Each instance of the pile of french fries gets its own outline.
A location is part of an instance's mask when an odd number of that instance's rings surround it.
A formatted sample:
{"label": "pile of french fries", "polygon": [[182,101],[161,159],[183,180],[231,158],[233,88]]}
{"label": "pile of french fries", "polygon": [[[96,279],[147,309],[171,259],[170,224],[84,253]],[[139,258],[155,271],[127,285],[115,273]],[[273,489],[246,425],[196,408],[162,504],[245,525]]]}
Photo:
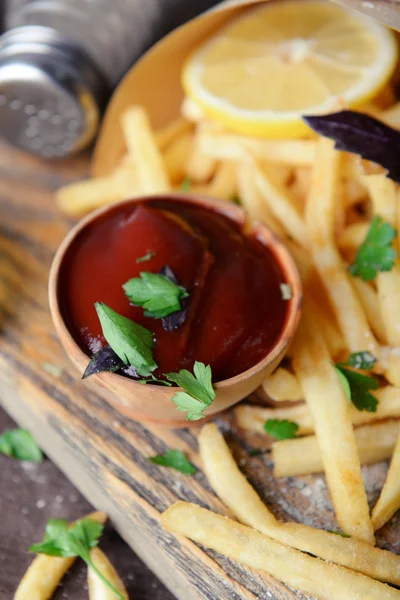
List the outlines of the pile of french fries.
{"label": "pile of french fries", "polygon": [[[239,473],[217,432],[209,425],[200,438],[200,449],[210,483],[240,521],[262,533],[255,532],[202,509],[181,504],[170,509],[163,518],[165,526],[256,568],[264,569],[281,580],[319,598],[367,599],[400,598],[400,592],[353,572],[400,585],[400,564],[395,556],[373,548],[375,531],[388,521],[400,505],[400,262],[370,283],[351,276],[346,269],[366,236],[371,220],[378,215],[400,232],[400,200],[398,186],[376,165],[363,161],[360,157],[335,150],[332,142],[311,132],[305,139],[275,140],[247,137],[223,129],[219,124],[209,120],[193,102],[185,98],[179,118],[160,131],[153,131],[144,107],[133,106],[124,113],[121,123],[126,142],[126,154],[112,175],[75,184],[58,191],[58,204],[65,213],[76,217],[117,200],[178,190],[234,201],[239,200],[251,219],[264,222],[285,241],[299,268],[304,288],[303,317],[285,366],[279,368],[262,385],[269,402],[260,406],[241,405],[234,410],[240,428],[266,435],[263,426],[267,419],[286,419],[299,424],[298,438],[277,442],[272,449],[276,477],[325,472],[339,527],[351,540],[294,524],[279,525]],[[347,358],[349,353],[368,351],[378,359],[374,369],[382,385],[375,395],[379,401],[377,413],[358,411],[347,399],[332,363]],[[360,464],[370,464],[392,457],[390,469],[379,500],[370,515]],[[390,86],[375,101],[362,109],[392,126],[400,128],[400,103],[396,104]],[[207,438],[215,454],[206,448],[203,439]],[[320,560],[301,554],[299,550],[316,555]],[[399,235],[392,244],[400,251]],[[324,589],[331,584],[335,589],[333,594]],[[337,567],[322,561],[330,561],[343,566]]]}
{"label": "pile of french fries", "polygon": [[[51,600],[64,576],[76,560],[76,557],[58,557],[39,554],[35,558],[24,575],[14,595],[14,600]],[[125,600],[129,600],[127,592],[115,569],[107,557],[97,546],[90,551],[90,556],[93,563],[100,572],[115,588]],[[115,600],[116,596],[112,590],[106,586],[96,573],[89,566],[87,574],[87,582],[89,593],[89,600]],[[104,525],[108,517],[105,513],[99,511],[90,514],[85,517]]]}

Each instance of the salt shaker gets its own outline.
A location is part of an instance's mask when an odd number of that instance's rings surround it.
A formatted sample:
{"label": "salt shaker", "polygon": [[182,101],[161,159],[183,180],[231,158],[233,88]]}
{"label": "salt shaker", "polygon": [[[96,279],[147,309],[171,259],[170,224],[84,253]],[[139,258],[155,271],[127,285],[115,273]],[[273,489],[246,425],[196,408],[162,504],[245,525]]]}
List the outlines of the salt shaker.
{"label": "salt shaker", "polygon": [[88,145],[94,137],[104,108],[111,92],[124,73],[143,52],[171,29],[216,4],[216,0],[6,0],[5,26],[7,31],[0,37],[0,134],[12,144],[46,158],[65,157]]}

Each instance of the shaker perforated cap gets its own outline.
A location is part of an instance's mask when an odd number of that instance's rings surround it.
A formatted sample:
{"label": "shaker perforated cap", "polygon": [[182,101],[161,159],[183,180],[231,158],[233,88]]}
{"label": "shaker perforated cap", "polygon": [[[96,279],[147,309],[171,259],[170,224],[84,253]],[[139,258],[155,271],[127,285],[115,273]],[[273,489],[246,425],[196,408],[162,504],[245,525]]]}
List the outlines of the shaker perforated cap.
{"label": "shaker perforated cap", "polygon": [[95,135],[101,112],[107,99],[109,90],[102,76],[82,50],[70,44],[69,40],[50,28],[34,26],[29,27],[25,26],[11,30],[0,38],[0,134],[12,144],[46,158],[64,157],[86,146]]}

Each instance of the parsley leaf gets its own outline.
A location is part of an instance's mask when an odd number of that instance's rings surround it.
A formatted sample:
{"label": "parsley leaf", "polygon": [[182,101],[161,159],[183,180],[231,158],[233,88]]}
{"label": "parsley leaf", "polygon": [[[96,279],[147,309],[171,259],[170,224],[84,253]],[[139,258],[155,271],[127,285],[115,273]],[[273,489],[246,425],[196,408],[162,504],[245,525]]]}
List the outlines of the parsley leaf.
{"label": "parsley leaf", "polygon": [[164,380],[161,380],[157,378],[153,375],[151,375],[151,377],[147,379],[138,380],[137,382],[144,385],[148,383],[158,383],[171,388],[172,384]]}
{"label": "parsley leaf", "polygon": [[212,404],[215,397],[215,392],[213,388],[211,367],[196,361],[194,365],[194,375],[186,370],[182,370],[178,373],[172,373],[166,374],[167,379],[175,383],[179,386],[183,388],[186,392],[177,392],[172,400],[179,410],[183,412],[187,411],[187,420],[197,420],[204,417],[203,411]]}
{"label": "parsley leaf", "polygon": [[377,360],[369,351],[361,351],[363,352],[351,353],[346,363],[340,363],[342,367],[347,365],[357,369],[369,370],[376,364]]}
{"label": "parsley leaf", "polygon": [[124,363],[132,365],[136,370],[138,374],[145,377],[149,376],[157,367],[153,357],[152,349],[154,345],[152,333],[148,330],[129,319],[120,315],[103,303],[96,303],[95,307],[101,323],[104,337],[113,350]]}
{"label": "parsley leaf", "polygon": [[139,278],[131,278],[123,287],[127,296],[132,303],[145,309],[145,316],[159,319],[178,311],[182,309],[181,300],[189,295],[184,287],[178,285],[162,274],[158,274],[147,272],[141,272]]}
{"label": "parsley leaf", "polygon": [[365,410],[368,412],[376,412],[378,401],[375,396],[372,395],[369,390],[375,390],[379,388],[379,382],[373,377],[360,373],[346,367],[349,366],[358,369],[370,369],[376,362],[375,357],[367,351],[350,354],[347,362],[340,362],[334,366],[346,395],[346,396],[355,406],[360,411]]}
{"label": "parsley leaf", "polygon": [[96,567],[93,563],[90,556],[90,550],[96,546],[103,530],[103,525],[89,518],[78,521],[69,527],[67,521],[59,519],[50,519],[46,527],[44,540],[40,543],[32,545],[29,549],[30,552],[52,556],[65,557],[72,557],[79,556],[94,571],[108,588],[121,600],[123,600],[123,596],[115,588]]}
{"label": "parsley leaf", "polygon": [[191,178],[187,177],[182,181],[180,187],[182,191],[187,193],[190,192],[192,184],[192,182]]}
{"label": "parsley leaf", "polygon": [[278,440],[291,439],[296,437],[296,434],[299,427],[296,423],[286,420],[268,419],[264,425],[264,428],[267,433]]}
{"label": "parsley leaf", "polygon": [[179,471],[186,475],[192,475],[196,473],[196,469],[193,465],[180,450],[168,450],[165,455],[166,456],[160,454],[149,458],[148,460],[153,463],[157,465],[162,466],[169,467]]}
{"label": "parsley leaf", "polygon": [[291,299],[292,297],[292,288],[290,284],[286,283],[281,283],[280,286],[281,293],[282,299],[286,301]]}
{"label": "parsley leaf", "polygon": [[90,376],[97,373],[106,371],[110,372],[114,372],[118,370],[123,366],[123,362],[111,347],[107,345],[97,352],[94,355],[92,359],[87,366],[82,376],[82,379],[85,379]]}
{"label": "parsley leaf", "polygon": [[7,456],[26,461],[39,462],[43,459],[43,454],[30,432],[24,429],[14,429],[6,431],[0,435],[0,453],[7,455]]}
{"label": "parsley leaf", "polygon": [[144,255],[143,256],[136,259],[136,263],[138,264],[140,263],[149,261],[156,253],[155,252],[150,250]]}
{"label": "parsley leaf", "polygon": [[342,532],[333,530],[327,530],[328,533],[334,534],[340,536],[344,538],[351,538],[351,536]]}
{"label": "parsley leaf", "polygon": [[388,126],[382,122],[368,115],[354,111],[346,110],[327,115],[309,116],[302,117],[304,121],[316,132],[335,141],[335,148],[360,155],[362,158],[376,162],[388,171],[388,176],[400,184],[400,164],[398,158],[400,150],[400,132]]}
{"label": "parsley leaf", "polygon": [[376,277],[377,272],[390,271],[393,267],[398,253],[392,248],[391,243],[396,236],[397,232],[389,223],[383,221],[380,216],[376,216],[373,220],[364,242],[358,250],[354,262],[349,266],[349,270],[352,275],[356,277],[360,277],[365,281],[372,280]]}

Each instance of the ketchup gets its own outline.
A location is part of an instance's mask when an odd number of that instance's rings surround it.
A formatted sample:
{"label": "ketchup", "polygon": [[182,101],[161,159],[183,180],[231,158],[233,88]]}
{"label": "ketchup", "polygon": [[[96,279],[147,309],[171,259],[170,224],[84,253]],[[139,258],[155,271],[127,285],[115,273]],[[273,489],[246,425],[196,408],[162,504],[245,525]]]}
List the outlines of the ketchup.
{"label": "ketchup", "polygon": [[[63,261],[58,292],[62,314],[70,331],[81,348],[90,356],[106,344],[95,308],[95,302],[103,302],[117,312],[152,331],[155,339],[154,356],[158,368],[154,373],[158,378],[169,372],[177,372],[184,368],[191,370],[196,360],[211,365],[214,382],[230,378],[248,369],[260,361],[271,350],[283,329],[289,303],[282,299],[280,284],[286,281],[271,251],[253,236],[246,234],[238,223],[215,211],[187,201],[161,200],[125,203],[97,219],[82,230],[70,247]],[[183,324],[174,331],[166,331],[160,319],[145,318],[143,309],[131,305],[122,288],[123,284],[143,271],[158,273],[166,264],[171,268],[179,283],[190,294],[186,301],[187,315]],[[149,261],[137,263],[137,259],[151,252]]]}

